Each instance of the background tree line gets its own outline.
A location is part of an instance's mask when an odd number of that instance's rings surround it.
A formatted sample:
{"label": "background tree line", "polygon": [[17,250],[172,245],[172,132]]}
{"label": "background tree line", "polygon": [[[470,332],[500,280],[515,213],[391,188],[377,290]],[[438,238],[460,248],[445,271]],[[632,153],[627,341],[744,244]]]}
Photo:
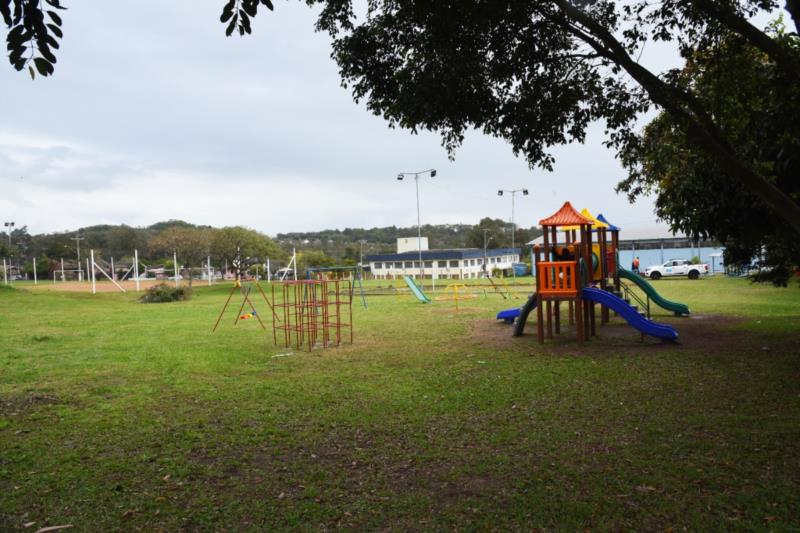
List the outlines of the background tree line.
{"label": "background tree line", "polygon": [[[245,264],[263,263],[269,258],[272,270],[286,265],[294,248],[302,267],[320,267],[338,265],[356,265],[362,255],[395,252],[397,238],[417,235],[416,227],[351,228],[279,234],[274,238],[254,230],[238,226],[219,228],[195,225],[181,220],[170,220],[143,227],[133,227],[125,225],[97,225],[59,233],[30,234],[25,226],[12,230],[10,241],[7,233],[0,233],[0,256],[9,258],[26,273],[32,274],[33,258],[37,258],[37,274],[43,278],[59,268],[62,257],[68,265],[76,266],[78,241],[84,262],[91,248],[99,261],[108,261],[113,257],[117,266],[132,265],[134,249],[138,250],[141,265],[172,267],[172,257],[175,252],[183,269],[197,271],[209,256],[215,268],[232,267],[238,249]],[[421,229],[433,248],[448,248],[483,247],[485,234],[489,248],[511,246],[511,229],[509,223],[500,219],[484,218],[477,225],[461,224],[426,225]],[[538,228],[518,228],[514,236],[517,247],[539,235]]]}

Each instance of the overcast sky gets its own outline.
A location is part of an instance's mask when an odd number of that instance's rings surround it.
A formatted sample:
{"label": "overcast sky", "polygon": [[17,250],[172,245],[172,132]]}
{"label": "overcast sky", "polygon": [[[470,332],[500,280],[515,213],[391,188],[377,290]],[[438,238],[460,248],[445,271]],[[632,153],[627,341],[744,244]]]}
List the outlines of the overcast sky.
{"label": "overcast sky", "polygon": [[[651,200],[641,200],[632,206],[612,189],[624,174],[613,153],[602,146],[602,131],[593,131],[585,144],[555,149],[557,160],[554,173],[529,170],[504,141],[472,133],[450,163],[437,134],[393,130],[359,104],[340,85],[327,34],[313,33],[315,12],[299,2],[278,2],[274,13],[265,12],[256,17],[252,36],[227,38],[219,21],[222,0],[189,1],[117,0],[113,2],[65,2],[64,36],[54,77],[33,81],[4,62],[0,69],[5,104],[0,126],[0,217],[27,226],[33,233],[59,231],[102,223],[141,226],[168,219],[181,219],[198,224],[247,226],[268,233],[336,228],[416,224],[414,181],[396,182],[397,172],[437,168],[438,177],[420,179],[422,223],[475,223],[484,216],[510,219],[511,197],[497,197],[497,189],[528,188],[531,196],[517,196],[515,222],[520,225],[532,225],[568,200],[625,227],[650,227],[656,224]],[[676,64],[672,51],[650,47],[643,58],[653,66]]]}

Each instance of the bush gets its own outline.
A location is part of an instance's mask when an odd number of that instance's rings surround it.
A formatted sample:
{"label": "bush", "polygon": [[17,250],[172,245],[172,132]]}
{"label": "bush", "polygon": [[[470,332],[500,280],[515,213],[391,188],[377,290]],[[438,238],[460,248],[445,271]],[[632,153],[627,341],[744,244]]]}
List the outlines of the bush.
{"label": "bush", "polygon": [[700,258],[699,256],[695,256],[691,258],[690,263],[693,264],[700,264]]}
{"label": "bush", "polygon": [[191,296],[191,290],[187,287],[181,287],[177,288],[165,283],[161,283],[148,288],[140,299],[141,303],[161,303],[188,300]]}

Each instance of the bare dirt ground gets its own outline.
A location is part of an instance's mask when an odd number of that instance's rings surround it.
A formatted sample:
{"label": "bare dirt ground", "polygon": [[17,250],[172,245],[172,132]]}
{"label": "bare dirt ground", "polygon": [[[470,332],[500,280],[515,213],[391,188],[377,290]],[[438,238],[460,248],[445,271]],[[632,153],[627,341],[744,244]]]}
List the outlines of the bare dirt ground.
{"label": "bare dirt ground", "polygon": [[[762,338],[758,335],[737,329],[736,325],[745,320],[741,318],[713,315],[697,315],[681,318],[665,318],[659,317],[655,320],[675,326],[680,335],[677,344],[666,342],[647,336],[643,337],[620,318],[613,318],[610,323],[601,326],[598,312],[597,329],[597,336],[586,342],[581,351],[587,353],[605,353],[609,348],[613,348],[615,353],[627,352],[636,353],[644,349],[651,351],[685,349],[706,351],[710,353],[727,350],[734,346],[751,349],[761,349],[767,352],[774,350],[789,349],[790,341],[776,343],[776,338]],[[492,348],[513,350],[517,349],[530,351],[531,346],[537,346],[537,351],[551,352],[555,353],[567,345],[577,346],[574,326],[562,324],[562,333],[546,340],[544,346],[538,345],[536,334],[536,319],[527,323],[523,337],[512,337],[512,327],[497,321],[477,320],[471,329],[473,338],[479,343]]]}
{"label": "bare dirt ground", "polygon": [[[64,292],[91,292],[92,287],[90,282],[82,281],[72,281],[62,282],[58,281],[55,283],[51,282],[41,282],[37,285],[32,285],[25,287],[34,290],[42,290]],[[119,289],[111,282],[107,280],[103,281],[96,281],[96,288],[97,292],[119,292]],[[140,290],[144,290],[149,287],[164,282],[166,280],[142,280],[140,283]],[[123,282],[118,282],[125,290],[132,292],[136,290],[136,282],[127,280]],[[174,281],[166,281],[169,283],[174,283]]]}

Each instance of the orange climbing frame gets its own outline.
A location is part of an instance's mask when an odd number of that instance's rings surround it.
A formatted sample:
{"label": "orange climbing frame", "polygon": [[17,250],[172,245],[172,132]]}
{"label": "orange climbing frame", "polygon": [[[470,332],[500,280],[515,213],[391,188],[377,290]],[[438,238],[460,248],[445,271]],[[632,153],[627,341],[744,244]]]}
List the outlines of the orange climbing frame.
{"label": "orange climbing frame", "polygon": [[352,314],[352,288],[349,280],[299,280],[272,284],[272,297],[274,312],[279,320],[273,321],[273,341],[279,345],[279,332],[282,337],[283,344],[287,347],[294,345],[297,349],[305,348],[311,350],[316,347],[326,348],[338,345],[345,341],[353,342]]}

